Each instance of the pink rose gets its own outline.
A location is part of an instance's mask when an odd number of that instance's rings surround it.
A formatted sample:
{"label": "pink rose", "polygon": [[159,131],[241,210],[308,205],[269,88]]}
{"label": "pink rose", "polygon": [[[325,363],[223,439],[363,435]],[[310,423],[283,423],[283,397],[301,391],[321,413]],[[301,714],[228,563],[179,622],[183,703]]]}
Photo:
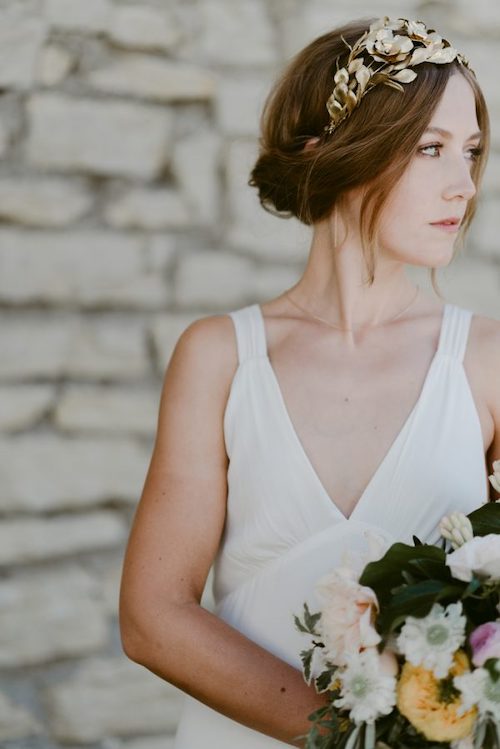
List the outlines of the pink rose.
{"label": "pink rose", "polygon": [[475,628],[470,635],[469,639],[473,653],[472,661],[474,665],[478,667],[483,665],[488,658],[500,658],[500,622],[495,621],[485,623]]}
{"label": "pink rose", "polygon": [[346,655],[359,653],[362,649],[376,646],[382,639],[373,625],[379,607],[375,592],[370,588],[357,583],[357,573],[346,567],[339,567],[321,580],[316,587],[316,591],[321,601],[321,618],[318,623],[318,631],[325,646],[323,656],[337,666],[346,665]]}

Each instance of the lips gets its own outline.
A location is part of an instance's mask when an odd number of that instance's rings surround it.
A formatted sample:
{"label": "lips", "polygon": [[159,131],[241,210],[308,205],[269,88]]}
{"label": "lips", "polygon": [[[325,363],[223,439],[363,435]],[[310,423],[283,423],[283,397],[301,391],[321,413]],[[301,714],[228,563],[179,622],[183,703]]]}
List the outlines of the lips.
{"label": "lips", "polygon": [[444,218],[435,222],[432,222],[432,225],[455,225],[460,224],[461,220],[461,218],[457,217],[447,217],[449,218]]}

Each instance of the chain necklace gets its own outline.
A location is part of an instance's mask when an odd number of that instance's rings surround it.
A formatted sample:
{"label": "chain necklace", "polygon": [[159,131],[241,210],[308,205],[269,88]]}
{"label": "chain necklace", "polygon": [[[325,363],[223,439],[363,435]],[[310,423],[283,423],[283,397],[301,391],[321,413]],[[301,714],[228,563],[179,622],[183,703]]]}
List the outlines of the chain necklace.
{"label": "chain necklace", "polygon": [[[288,292],[285,292],[285,296],[287,296],[290,302],[303,312],[304,312],[311,317],[328,325],[336,329],[348,332],[353,332],[354,329],[350,328],[343,328],[334,324],[331,322],[319,316],[315,315],[294,301]],[[403,313],[407,311],[417,298],[421,287],[417,284],[417,291],[411,302],[400,312],[395,316],[383,322],[391,322],[400,317]],[[367,327],[376,327],[378,326],[371,325]]]}

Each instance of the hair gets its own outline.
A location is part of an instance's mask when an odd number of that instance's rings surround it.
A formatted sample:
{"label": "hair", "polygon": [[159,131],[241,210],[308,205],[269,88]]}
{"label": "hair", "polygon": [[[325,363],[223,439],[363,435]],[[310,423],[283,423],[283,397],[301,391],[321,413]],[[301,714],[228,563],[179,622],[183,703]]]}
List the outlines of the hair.
{"label": "hair", "polygon": [[[472,176],[477,192],[469,202],[459,231],[454,255],[463,248],[464,239],[477,208],[477,201],[490,147],[490,126],[487,105],[474,74],[457,60],[443,64],[425,62],[418,65],[418,75],[411,83],[405,84],[403,93],[385,85],[378,85],[368,91],[347,118],[330,135],[323,130],[331,121],[325,105],[333,89],[333,78],[337,69],[346,65],[349,51],[342,37],[352,46],[376,18],[354,20],[315,39],[293,57],[273,86],[265,101],[260,120],[259,155],[250,175],[249,185],[257,188],[260,203],[266,211],[283,218],[297,217],[303,224],[310,225],[328,217],[337,204],[341,207],[348,191],[361,186],[365,188],[360,210],[360,230],[363,254],[369,275],[369,286],[375,280],[376,242],[382,211],[394,186],[405,171],[443,93],[450,76],[458,72],[469,82],[474,94],[477,120],[482,134],[482,152],[472,164]],[[441,297],[436,281],[436,268],[431,268],[431,280],[435,293]],[[313,148],[303,148],[312,137],[320,138]]]}

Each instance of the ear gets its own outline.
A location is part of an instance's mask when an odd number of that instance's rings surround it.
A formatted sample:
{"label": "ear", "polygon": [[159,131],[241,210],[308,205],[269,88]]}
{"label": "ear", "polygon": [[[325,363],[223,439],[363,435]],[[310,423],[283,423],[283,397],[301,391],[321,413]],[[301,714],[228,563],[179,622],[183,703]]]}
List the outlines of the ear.
{"label": "ear", "polygon": [[314,147],[314,145],[321,139],[318,137],[313,137],[308,140],[304,146],[304,150],[309,150]]}

